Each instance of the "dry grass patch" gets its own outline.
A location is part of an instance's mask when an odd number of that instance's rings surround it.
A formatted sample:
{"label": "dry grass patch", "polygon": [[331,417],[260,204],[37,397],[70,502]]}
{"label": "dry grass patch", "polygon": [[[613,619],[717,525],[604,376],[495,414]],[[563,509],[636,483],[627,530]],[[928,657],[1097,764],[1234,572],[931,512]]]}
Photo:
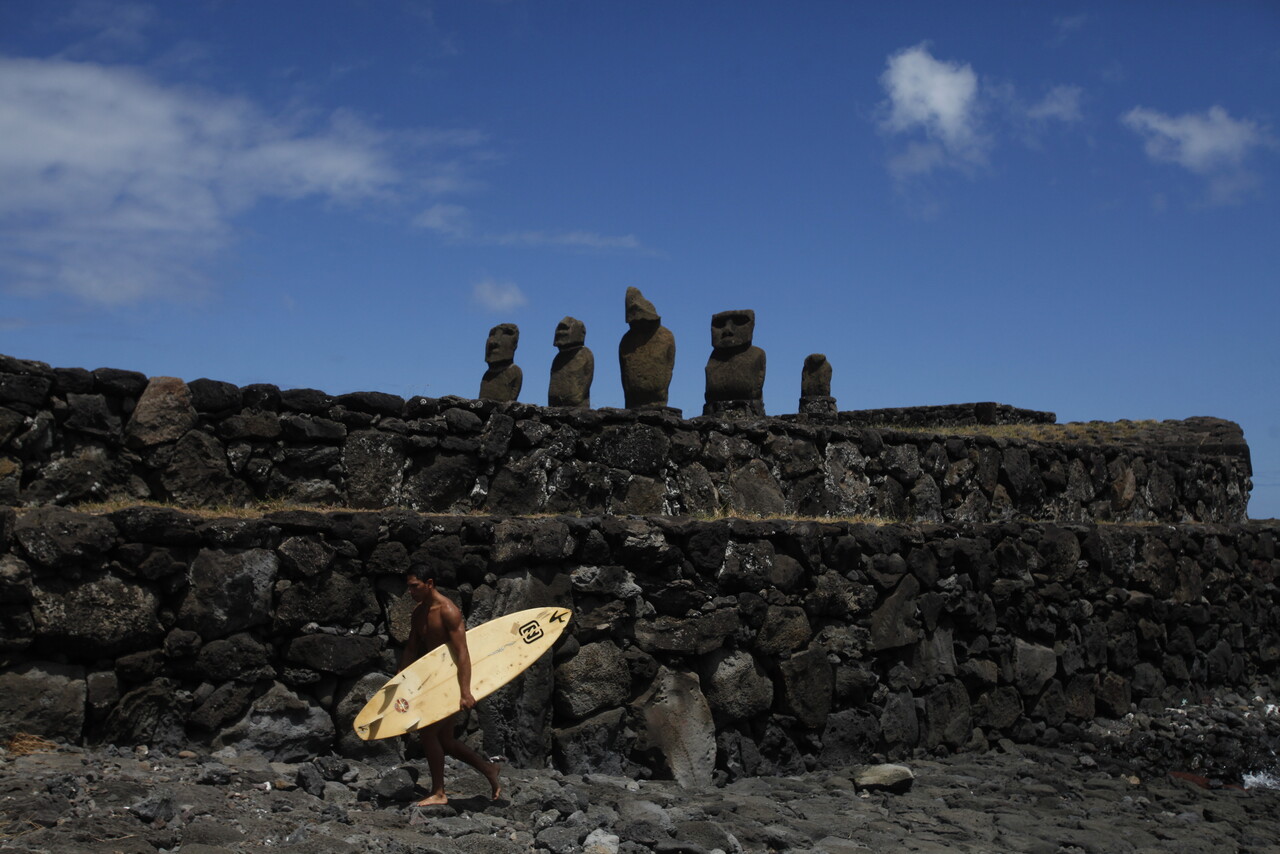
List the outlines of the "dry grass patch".
{"label": "dry grass patch", "polygon": [[19,732],[10,737],[5,744],[5,748],[11,756],[23,756],[38,753],[56,752],[58,748],[57,743],[41,736]]}

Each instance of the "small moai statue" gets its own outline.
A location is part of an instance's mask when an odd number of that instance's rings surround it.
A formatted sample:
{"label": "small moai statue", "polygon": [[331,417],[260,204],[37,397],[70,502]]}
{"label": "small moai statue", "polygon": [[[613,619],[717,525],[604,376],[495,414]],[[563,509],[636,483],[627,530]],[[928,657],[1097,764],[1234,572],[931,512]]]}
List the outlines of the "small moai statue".
{"label": "small moai statue", "polygon": [[706,383],[704,415],[765,415],[762,394],[766,368],[766,356],[763,350],[753,345],[755,316],[752,310],[723,311],[713,315],[711,327],[713,350],[705,369]]}
{"label": "small moai statue", "polygon": [[825,355],[816,353],[806,356],[803,367],[801,381],[801,395],[799,403],[799,412],[803,420],[815,422],[832,423],[837,419],[837,411],[836,402],[830,391],[832,372],[832,368]]}
{"label": "small moai statue", "polygon": [[555,329],[554,344],[559,351],[552,363],[547,405],[557,407],[590,408],[590,390],[594,373],[594,357],[592,351],[584,346],[586,333],[584,322],[572,317],[564,317]]}
{"label": "small moai statue", "polygon": [[668,409],[668,393],[673,371],[676,348],[673,334],[661,324],[661,317],[637,287],[628,287],[626,294],[626,318],[629,328],[620,341],[619,358],[626,409]]}
{"label": "small moai statue", "polygon": [[479,395],[481,399],[508,402],[517,401],[522,385],[522,371],[513,361],[519,338],[519,330],[517,325],[512,323],[503,323],[491,328],[486,344],[485,361],[489,366],[482,378]]}

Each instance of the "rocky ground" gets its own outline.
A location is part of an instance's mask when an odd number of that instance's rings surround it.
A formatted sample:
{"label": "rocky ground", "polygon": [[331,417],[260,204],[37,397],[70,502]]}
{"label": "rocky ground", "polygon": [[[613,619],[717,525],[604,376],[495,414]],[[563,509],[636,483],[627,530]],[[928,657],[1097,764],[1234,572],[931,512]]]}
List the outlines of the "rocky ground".
{"label": "rocky ground", "polygon": [[423,796],[426,771],[421,760],[379,767],[329,756],[297,764],[270,763],[256,754],[184,752],[167,756],[143,747],[87,749],[14,743],[0,758],[0,849],[17,851],[218,854],[256,850],[287,852],[552,852],[558,854],[626,852],[907,851],[984,851],[1071,854],[1078,852],[1280,852],[1280,791],[1226,769],[1233,765],[1276,771],[1274,750],[1280,742],[1280,712],[1266,700],[1230,698],[1094,726],[1078,741],[1053,747],[998,743],[983,751],[903,760],[911,776],[892,767],[824,769],[793,776],[744,778],[699,791],[682,790],[670,781],[571,775],[545,770],[505,769],[503,798],[490,803],[483,778],[468,769],[450,767],[450,806],[417,809],[410,800]]}

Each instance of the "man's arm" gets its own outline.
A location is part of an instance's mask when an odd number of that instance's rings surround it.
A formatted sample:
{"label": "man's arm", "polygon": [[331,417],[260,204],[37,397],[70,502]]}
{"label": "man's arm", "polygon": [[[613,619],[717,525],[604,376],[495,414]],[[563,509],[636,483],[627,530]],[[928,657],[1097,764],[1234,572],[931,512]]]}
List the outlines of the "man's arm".
{"label": "man's arm", "polygon": [[460,693],[460,709],[467,710],[475,706],[476,702],[471,693],[471,665],[465,627],[460,610],[452,609],[444,615],[446,634],[446,642],[452,654],[457,668]]}

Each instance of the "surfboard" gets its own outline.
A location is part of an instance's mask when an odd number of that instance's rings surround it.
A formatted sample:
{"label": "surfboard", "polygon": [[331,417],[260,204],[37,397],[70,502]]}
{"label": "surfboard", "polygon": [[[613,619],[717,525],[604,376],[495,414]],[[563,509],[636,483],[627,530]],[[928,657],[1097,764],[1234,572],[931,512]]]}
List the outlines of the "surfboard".
{"label": "surfboard", "polygon": [[[352,723],[357,736],[365,740],[380,739],[403,734],[432,724],[459,710],[460,695],[456,665],[447,645],[442,644],[421,657],[392,678],[370,698]],[[482,699],[509,682],[539,659],[554,643],[568,624],[571,612],[565,608],[545,607],[524,610],[491,620],[467,631],[467,644],[472,666],[471,691],[476,700]]]}

